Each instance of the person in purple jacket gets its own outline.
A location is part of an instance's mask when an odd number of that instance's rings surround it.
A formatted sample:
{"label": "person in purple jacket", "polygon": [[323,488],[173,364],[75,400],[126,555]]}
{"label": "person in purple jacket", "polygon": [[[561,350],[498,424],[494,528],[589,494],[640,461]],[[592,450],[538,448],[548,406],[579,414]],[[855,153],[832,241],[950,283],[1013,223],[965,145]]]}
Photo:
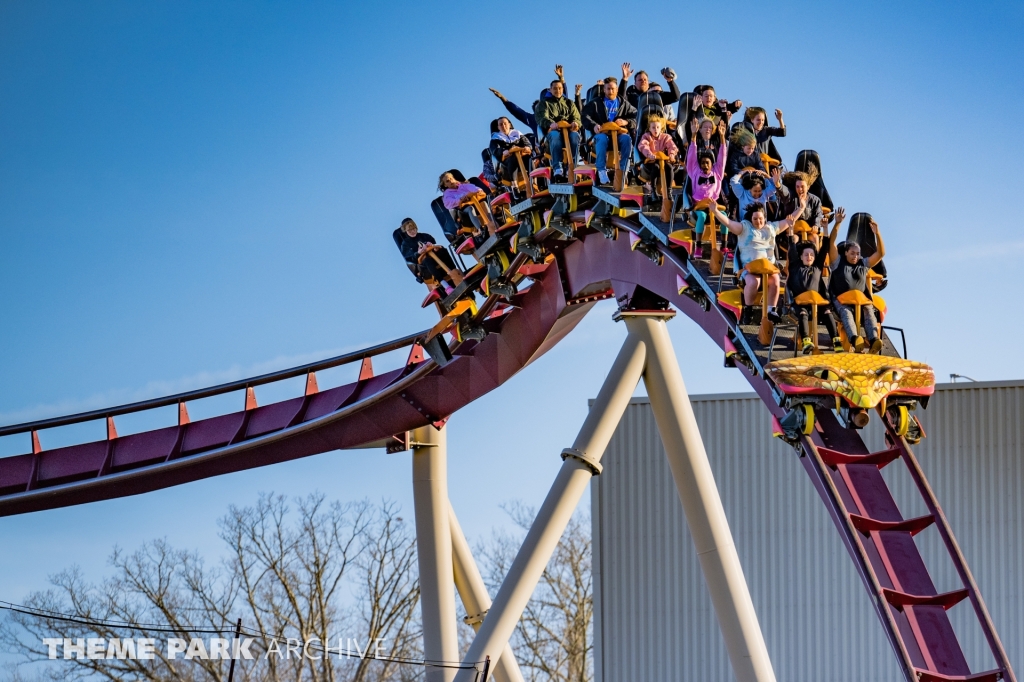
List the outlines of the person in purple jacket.
{"label": "person in purple jacket", "polygon": [[[728,146],[724,126],[719,128],[720,149],[717,158],[707,150],[698,153],[697,136],[696,132],[692,133],[691,143],[687,149],[686,162],[686,170],[691,183],[691,191],[694,202],[698,203],[706,199],[716,203],[722,190]],[[695,214],[695,231],[698,236],[698,244],[709,214],[699,209]],[[701,257],[699,250],[694,256]]]}
{"label": "person in purple jacket", "polygon": [[460,183],[451,172],[444,172],[439,179],[438,188],[443,194],[442,198],[444,206],[451,211],[460,213],[471,222],[478,231],[483,231],[484,227],[481,222],[479,216],[468,206],[460,208],[460,204],[464,198],[479,193],[484,194],[480,187],[467,182]]}

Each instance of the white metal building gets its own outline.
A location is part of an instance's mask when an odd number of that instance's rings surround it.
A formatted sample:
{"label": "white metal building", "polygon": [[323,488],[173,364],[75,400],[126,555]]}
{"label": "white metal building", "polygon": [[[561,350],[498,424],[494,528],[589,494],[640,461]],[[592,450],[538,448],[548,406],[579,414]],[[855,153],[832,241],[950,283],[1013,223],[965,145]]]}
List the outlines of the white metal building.
{"label": "white metal building", "polygon": [[[865,682],[901,680],[901,672],[847,550],[792,448],[771,436],[769,415],[758,398],[753,393],[693,396],[691,398],[778,680],[789,682]],[[597,682],[730,681],[733,676],[647,398],[637,398],[630,404],[602,461],[605,471],[592,482],[595,611],[594,656]],[[1024,381],[941,384],[926,411],[919,413],[928,437],[914,449],[945,511],[985,599],[1015,671],[1024,673],[1024,440]],[[949,612],[973,670],[992,669],[991,657],[967,601]],[[916,537],[940,592],[961,587],[934,525]],[[896,462],[882,471],[906,517],[927,514],[902,463]],[[884,449],[876,417],[865,431],[868,447]]]}

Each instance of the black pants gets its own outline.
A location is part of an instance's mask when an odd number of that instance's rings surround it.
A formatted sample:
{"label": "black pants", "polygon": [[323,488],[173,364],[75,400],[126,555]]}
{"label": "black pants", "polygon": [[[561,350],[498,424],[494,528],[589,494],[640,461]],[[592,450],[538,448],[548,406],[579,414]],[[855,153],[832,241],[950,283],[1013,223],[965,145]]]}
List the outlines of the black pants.
{"label": "black pants", "polygon": [[[801,338],[808,338],[810,335],[809,324],[812,314],[811,306],[807,305],[794,305],[795,310],[798,318],[798,325],[799,333]],[[819,322],[823,323],[828,331],[829,337],[833,339],[838,336],[836,322],[831,309],[827,306],[819,306],[818,317]],[[811,340],[817,343],[817,338]]]}
{"label": "black pants", "polygon": [[[423,279],[433,279],[439,281],[447,277],[449,273],[428,253],[419,264],[419,276]],[[437,250],[433,252],[450,270],[455,270],[455,265],[450,255],[447,250]]]}

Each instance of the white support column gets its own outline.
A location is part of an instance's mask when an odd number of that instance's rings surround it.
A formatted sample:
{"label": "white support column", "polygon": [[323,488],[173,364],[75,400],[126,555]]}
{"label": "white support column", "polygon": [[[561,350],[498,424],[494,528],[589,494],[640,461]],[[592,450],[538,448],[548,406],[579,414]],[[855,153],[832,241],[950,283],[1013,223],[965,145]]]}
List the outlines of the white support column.
{"label": "white support column", "polygon": [[[420,587],[420,595],[425,660],[451,662],[459,660],[453,575],[452,548],[449,520],[446,453],[446,430],[426,426],[411,432],[412,449],[413,487]],[[452,682],[456,670],[452,668],[432,667],[427,664],[425,678],[426,682]]]}
{"label": "white support column", "polygon": [[[464,660],[468,662],[482,662],[487,655],[495,661],[504,649],[541,576],[593,475],[600,473],[600,460],[643,373],[645,354],[644,342],[629,333],[572,447],[563,451],[563,464],[500,589]],[[456,682],[473,682],[474,671],[462,669],[456,677]]]}
{"label": "white support column", "polygon": [[[449,520],[452,542],[455,586],[468,613],[467,621],[475,631],[479,631],[484,616],[491,607],[491,600],[485,584],[473,557],[470,547],[461,529],[453,508],[449,504]],[[522,674],[509,644],[506,644],[500,656],[496,661],[492,658],[493,675],[496,682],[524,682]]]}
{"label": "white support column", "polygon": [[719,494],[665,323],[670,314],[631,313],[621,312],[631,335],[643,339],[648,348],[647,366],[644,377],[650,402],[665,449],[706,583],[708,587],[730,658],[734,674],[738,682],[775,682],[775,676]]}

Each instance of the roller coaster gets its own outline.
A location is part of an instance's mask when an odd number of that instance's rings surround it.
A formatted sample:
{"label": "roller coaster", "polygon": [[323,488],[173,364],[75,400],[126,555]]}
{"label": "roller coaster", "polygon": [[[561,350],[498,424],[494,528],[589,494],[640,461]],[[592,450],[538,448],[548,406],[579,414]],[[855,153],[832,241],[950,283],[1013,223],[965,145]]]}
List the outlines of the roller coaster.
{"label": "roller coaster", "polygon": [[[704,572],[737,680],[774,680],[774,674],[668,336],[666,322],[680,312],[698,325],[721,349],[723,363],[739,372],[759,395],[772,418],[774,434],[792,445],[854,562],[906,679],[919,682],[1016,680],[979,589],[911,446],[926,436],[917,409],[926,407],[934,386],[932,369],[905,356],[882,327],[880,354],[857,353],[847,337],[842,352],[833,352],[812,324],[814,351],[804,354],[784,301],[778,324],[769,319],[766,295],[754,306],[745,301],[714,224],[700,235],[691,225],[695,205],[685,186],[677,188],[663,158],[647,192],[614,158],[615,180],[603,185],[592,163],[577,164],[566,136],[566,177],[554,174],[539,154],[505,156],[519,166],[501,188],[483,183],[452,212],[433,207],[451,246],[427,248],[419,260],[432,259],[444,275],[431,281],[423,307],[435,306],[441,318],[434,327],[370,348],[281,371],[162,398],[0,428],[0,437],[28,433],[32,451],[0,459],[0,516],[14,515],[133,495],[339,449],[375,447],[413,452],[426,659],[457,661],[452,576],[477,634],[465,661],[493,661],[495,679],[511,682],[522,679],[508,646],[509,636],[590,477],[601,474],[600,458],[638,381],[645,381]],[[629,334],[574,444],[562,452],[563,466],[497,596],[487,595],[446,497],[443,425],[454,412],[500,386],[563,339],[599,301],[613,300]],[[994,668],[971,671],[946,611],[967,599],[990,646]],[[960,590],[938,593],[913,537],[935,524],[962,583]],[[908,468],[929,514],[905,519],[880,472],[898,459]],[[104,420],[106,439],[47,450],[46,429]],[[168,407],[177,407],[177,424],[119,437],[116,422],[122,415]],[[189,402],[233,392],[245,393],[241,410],[206,419],[190,420]],[[280,403],[258,404],[257,390],[268,383],[305,376],[303,393]],[[358,362],[356,381],[321,391],[316,373]],[[858,433],[873,415],[884,425],[887,450],[871,453]],[[395,368],[378,372],[373,360],[399,351],[407,358]],[[764,281],[780,267],[768,261],[743,266]],[[472,671],[436,669],[427,678],[469,680]],[[861,224],[848,239],[864,241]],[[880,314],[885,302],[869,291]]]}

